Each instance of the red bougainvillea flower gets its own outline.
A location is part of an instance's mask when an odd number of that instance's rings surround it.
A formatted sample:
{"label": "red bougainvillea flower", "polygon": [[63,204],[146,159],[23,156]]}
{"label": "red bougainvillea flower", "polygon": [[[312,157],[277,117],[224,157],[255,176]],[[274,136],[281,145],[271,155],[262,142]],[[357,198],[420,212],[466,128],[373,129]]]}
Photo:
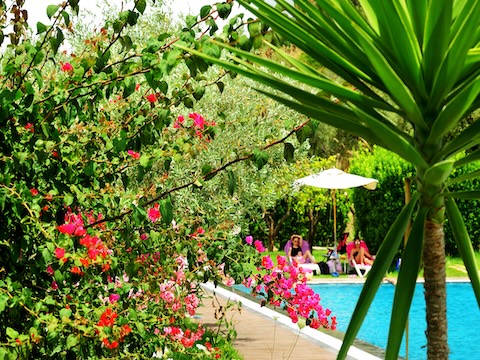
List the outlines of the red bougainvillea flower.
{"label": "red bougainvillea flower", "polygon": [[73,275],[74,274],[82,276],[84,275],[84,273],[79,267],[75,266],[70,269],[70,271]]}
{"label": "red bougainvillea flower", "polygon": [[139,159],[140,158],[140,154],[139,153],[132,150],[128,150],[127,153],[132,157],[135,159]]}
{"label": "red bougainvillea flower", "polygon": [[157,98],[155,94],[150,94],[146,96],[147,100],[152,104],[156,102]]}
{"label": "red bougainvillea flower", "polygon": [[51,285],[51,287],[53,290],[57,290],[58,289],[58,285],[56,281],[53,281]]}
{"label": "red bougainvillea flower", "polygon": [[33,133],[34,131],[34,125],[32,123],[28,123],[25,125],[25,129]]}
{"label": "red bougainvillea flower", "polygon": [[59,155],[57,151],[52,151],[52,156],[54,157],[58,157]]}
{"label": "red bougainvillea flower", "polygon": [[139,90],[141,85],[140,84],[136,84],[135,90],[138,91]]}
{"label": "red bougainvillea flower", "polygon": [[35,188],[31,188],[30,191],[31,195],[34,196],[38,195],[39,193],[37,189]]}
{"label": "red bougainvillea flower", "polygon": [[87,233],[84,227],[84,222],[81,214],[75,214],[69,211],[64,217],[65,223],[56,227],[60,232],[64,234],[78,236],[83,236]]}
{"label": "red bougainvillea flower", "polygon": [[105,326],[109,327],[113,326],[118,315],[116,312],[109,308],[107,308],[102,314],[98,323],[96,324],[99,326]]}
{"label": "red bougainvillea flower", "polygon": [[110,343],[110,341],[106,338],[105,337],[102,341],[102,342],[105,346],[106,347],[110,349],[114,349],[118,347],[119,345],[118,341],[115,340]]}
{"label": "red bougainvillea flower", "polygon": [[180,115],[175,122],[173,126],[174,128],[178,128],[177,129],[182,127],[184,123],[185,119],[184,116]]}
{"label": "red bougainvillea flower", "polygon": [[67,63],[62,64],[61,70],[65,72],[69,72],[73,71],[73,66],[71,64],[67,62]]}
{"label": "red bougainvillea flower", "polygon": [[55,255],[57,258],[58,259],[62,259],[64,256],[66,251],[64,250],[66,249],[60,248],[56,248],[55,251]]}
{"label": "red bougainvillea flower", "polygon": [[159,209],[159,205],[160,204],[156,203],[153,208],[148,209],[147,213],[148,217],[153,223],[160,219],[161,218],[161,214]]}

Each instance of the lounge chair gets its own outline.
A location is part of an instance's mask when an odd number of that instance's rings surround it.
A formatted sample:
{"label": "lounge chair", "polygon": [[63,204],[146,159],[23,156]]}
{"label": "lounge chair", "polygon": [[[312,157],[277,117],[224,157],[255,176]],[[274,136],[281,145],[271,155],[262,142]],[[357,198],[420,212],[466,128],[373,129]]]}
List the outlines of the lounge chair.
{"label": "lounge chair", "polygon": [[[350,266],[354,268],[359,277],[365,277],[371,269],[373,265],[365,264],[358,264],[352,256],[352,253],[355,248],[355,241],[354,241],[347,244],[347,258],[348,256]],[[367,254],[371,254],[370,253],[366,244],[362,239],[360,242],[360,247],[364,249],[364,250]]]}
{"label": "lounge chair", "polygon": [[[311,262],[309,258],[307,258],[305,263],[299,264],[298,265],[303,268],[309,270],[315,274],[321,274],[320,268],[318,264],[316,263]],[[287,261],[290,265],[291,261],[291,260],[288,255],[290,250],[292,247],[292,241],[293,235],[292,238],[288,240],[284,247],[284,250]],[[307,241],[303,241],[303,240],[300,236],[301,240],[301,245],[302,253],[305,254],[310,251],[310,249]]]}

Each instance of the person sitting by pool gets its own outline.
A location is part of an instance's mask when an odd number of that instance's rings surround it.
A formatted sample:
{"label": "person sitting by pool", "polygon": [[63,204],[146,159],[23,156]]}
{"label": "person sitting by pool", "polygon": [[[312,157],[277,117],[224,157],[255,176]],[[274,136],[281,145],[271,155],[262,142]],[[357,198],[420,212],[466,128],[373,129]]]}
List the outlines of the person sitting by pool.
{"label": "person sitting by pool", "polygon": [[308,259],[312,263],[316,264],[316,260],[308,249],[306,251],[302,251],[303,245],[303,240],[302,236],[295,234],[291,236],[291,246],[287,254],[287,260],[291,263],[293,258],[297,263],[302,264],[308,262]]}
{"label": "person sitting by pool", "polygon": [[349,260],[350,262],[353,258],[357,264],[364,265],[372,265],[373,263],[374,258],[365,247],[363,247],[362,248],[360,239],[356,238],[354,242],[354,247],[351,252],[351,257]]}

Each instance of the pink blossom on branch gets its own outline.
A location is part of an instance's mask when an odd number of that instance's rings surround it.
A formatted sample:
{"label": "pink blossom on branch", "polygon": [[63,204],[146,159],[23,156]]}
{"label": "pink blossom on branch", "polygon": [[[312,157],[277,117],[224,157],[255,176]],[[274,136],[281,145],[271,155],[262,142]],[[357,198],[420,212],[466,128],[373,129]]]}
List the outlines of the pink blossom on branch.
{"label": "pink blossom on branch", "polygon": [[56,248],[55,251],[55,255],[57,258],[58,259],[62,259],[64,256],[66,251],[64,250],[66,249],[60,248]]}
{"label": "pink blossom on branch", "polygon": [[62,63],[61,70],[64,72],[69,72],[73,71],[73,66],[69,63],[68,62],[63,64]]}
{"label": "pink blossom on branch", "polygon": [[127,152],[131,157],[135,159],[139,159],[140,158],[140,154],[139,153],[132,150],[128,150]]}
{"label": "pink blossom on branch", "polygon": [[185,119],[184,116],[180,115],[175,122],[173,126],[174,128],[178,129],[182,127],[184,123]]}
{"label": "pink blossom on branch", "polygon": [[261,253],[266,251],[265,247],[264,249],[263,243],[259,240],[255,240],[254,245],[257,251]]}
{"label": "pink blossom on branch", "polygon": [[146,96],[146,98],[151,104],[155,103],[157,99],[156,94],[150,94]]}
{"label": "pink blossom on branch", "polygon": [[253,243],[253,237],[249,235],[250,236],[246,236],[245,241],[247,244],[252,245]]}
{"label": "pink blossom on branch", "polygon": [[157,202],[153,207],[147,210],[147,215],[150,220],[154,223],[160,219],[161,218],[161,214],[159,209],[159,205]]}

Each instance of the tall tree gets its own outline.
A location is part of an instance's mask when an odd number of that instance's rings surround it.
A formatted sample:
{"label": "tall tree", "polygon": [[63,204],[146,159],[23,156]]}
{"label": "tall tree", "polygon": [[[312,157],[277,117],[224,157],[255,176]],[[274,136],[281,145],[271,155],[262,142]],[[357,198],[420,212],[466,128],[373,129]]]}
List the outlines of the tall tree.
{"label": "tall tree", "polygon": [[[234,53],[233,62],[222,60],[180,45],[183,49],[265,84],[284,93],[266,92],[271,97],[311,117],[356,135],[398,154],[416,167],[417,191],[392,226],[378,252],[378,257],[366,282],[337,358],[344,359],[357,333],[385,273],[402,241],[403,235],[412,216],[415,220],[405,249],[394,300],[386,358],[396,360],[399,349],[419,270],[423,262],[425,282],[428,353],[428,359],[447,359],[449,352],[447,337],[445,256],[444,230],[445,210],[452,227],[456,242],[480,305],[480,280],[473,248],[455,200],[480,198],[480,191],[454,192],[449,190],[451,170],[480,158],[480,152],[474,148],[480,143],[480,121],[474,121],[458,133],[457,128],[463,119],[480,106],[480,65],[479,47],[480,2],[447,0],[431,1],[424,0],[406,1],[359,0],[356,7],[349,1],[325,0],[310,1],[306,0],[287,1],[239,0],[240,4],[262,20],[262,34],[266,25],[320,63],[334,75],[336,79],[290,56],[274,46],[269,46],[284,57],[282,63],[216,42]],[[460,159],[454,157],[462,151],[474,151]],[[462,178],[477,178],[480,172],[476,171]],[[294,86],[291,80],[303,83],[302,87]],[[254,26],[250,24],[250,35]]]}

